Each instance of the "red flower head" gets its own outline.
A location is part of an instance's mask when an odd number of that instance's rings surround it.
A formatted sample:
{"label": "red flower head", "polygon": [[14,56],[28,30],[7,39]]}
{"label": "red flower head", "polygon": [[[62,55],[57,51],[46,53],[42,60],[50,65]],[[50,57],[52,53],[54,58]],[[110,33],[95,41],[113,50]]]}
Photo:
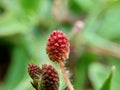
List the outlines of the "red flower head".
{"label": "red flower head", "polygon": [[48,39],[47,46],[46,47],[46,51],[50,59],[50,60],[55,61],[63,61],[67,59],[68,59],[69,55],[70,47],[69,41],[67,37],[62,31],[58,30],[54,31],[50,34],[50,35]]}

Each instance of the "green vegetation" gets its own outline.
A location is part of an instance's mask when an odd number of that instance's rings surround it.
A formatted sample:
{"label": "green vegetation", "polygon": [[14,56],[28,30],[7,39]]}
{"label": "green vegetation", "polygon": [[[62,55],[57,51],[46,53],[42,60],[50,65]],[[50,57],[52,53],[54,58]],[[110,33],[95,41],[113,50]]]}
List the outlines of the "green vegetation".
{"label": "green vegetation", "polygon": [[60,86],[59,90],[66,90],[65,82],[62,75],[58,64],[53,62],[49,60],[48,56],[45,51],[47,39],[49,34],[54,30],[59,29],[66,33],[70,40],[71,46],[71,52],[69,58],[66,62],[66,68],[70,71],[71,81],[75,89],[76,90],[120,90],[120,77],[119,79],[120,73],[120,0],[0,0],[0,90],[35,90],[30,83],[31,79],[28,74],[27,69],[29,63],[35,63],[41,67],[43,63],[44,64],[52,64],[57,70],[60,76]]}

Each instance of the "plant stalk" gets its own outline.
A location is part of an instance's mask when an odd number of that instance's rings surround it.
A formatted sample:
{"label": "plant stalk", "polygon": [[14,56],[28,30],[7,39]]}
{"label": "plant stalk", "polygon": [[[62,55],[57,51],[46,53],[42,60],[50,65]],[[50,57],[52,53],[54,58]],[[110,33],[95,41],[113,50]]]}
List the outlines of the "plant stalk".
{"label": "plant stalk", "polygon": [[66,82],[67,86],[69,90],[74,90],[74,89],[66,73],[63,62],[61,61],[59,61],[59,64],[64,78]]}

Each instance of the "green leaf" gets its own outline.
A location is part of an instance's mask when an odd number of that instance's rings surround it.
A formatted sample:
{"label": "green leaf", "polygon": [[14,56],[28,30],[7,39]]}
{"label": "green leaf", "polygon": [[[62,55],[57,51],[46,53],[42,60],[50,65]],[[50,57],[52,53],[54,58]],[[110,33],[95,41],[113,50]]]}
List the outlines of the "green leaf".
{"label": "green leaf", "polygon": [[3,3],[1,4],[0,5],[3,5],[4,10],[5,8],[5,13],[1,16],[0,17],[0,36],[8,36],[16,34],[22,33],[22,34],[27,32],[27,31],[31,30],[32,26],[36,23],[36,19],[37,21],[39,17],[39,12],[41,4],[40,1],[42,0],[35,0],[31,1],[27,0],[13,0],[12,2],[9,0],[4,0],[6,1],[2,0],[4,1],[0,3]]}
{"label": "green leaf", "polygon": [[118,3],[120,2],[116,3],[110,6],[106,12],[104,12],[105,16],[104,14],[102,18],[104,19],[101,19],[101,28],[100,26],[97,32],[97,33],[106,38],[115,40],[116,39],[120,39],[119,37],[120,35],[120,29],[119,31],[120,25],[118,24],[120,24],[118,20],[120,19],[120,12],[119,7],[120,9],[120,3]]}
{"label": "green leaf", "polygon": [[33,1],[25,0],[20,0],[20,3],[19,3],[25,12],[28,13],[38,11],[39,9],[40,0],[31,0]]}
{"label": "green leaf", "polygon": [[92,82],[92,86],[93,86],[95,90],[98,90],[102,85],[103,82],[104,84],[104,81],[107,77],[109,73],[109,69],[103,65],[99,63],[92,63],[89,67],[89,73],[88,71],[90,81]]}
{"label": "green leaf", "polygon": [[27,69],[26,71],[27,67],[27,65],[29,60],[26,52],[22,47],[17,47],[19,46],[15,47],[14,47],[13,51],[11,55],[12,55],[11,61],[12,61],[10,65],[9,70],[7,73],[7,75],[5,81],[5,85],[3,90],[13,90],[16,86],[22,79],[26,73]]}
{"label": "green leaf", "polygon": [[88,67],[92,60],[93,60],[97,57],[95,55],[89,52],[85,52],[82,56],[80,59],[79,57],[79,59],[75,64],[75,69],[74,82],[73,81],[74,85],[73,83],[75,90],[84,90],[85,89],[84,86],[86,82],[85,83],[86,79],[88,70]]}
{"label": "green leaf", "polygon": [[102,90],[111,90],[111,84],[113,76],[115,70],[115,66],[113,66],[110,73],[108,77],[105,81],[101,88],[99,89]]}
{"label": "green leaf", "polygon": [[110,66],[113,66],[113,64],[116,68],[115,72],[113,76],[113,79],[111,85],[111,90],[119,90],[120,86],[119,84],[120,82],[120,77],[119,79],[120,73],[120,60],[119,62],[120,59],[115,58],[111,57],[108,57],[107,63],[108,62]]}
{"label": "green leaf", "polygon": [[[90,14],[90,17],[88,17],[86,26],[84,31],[87,32],[94,33],[98,35],[103,37],[103,38],[116,41],[120,40],[120,29],[119,31],[120,26],[119,23],[120,25],[119,21],[120,17],[120,13],[119,8],[120,8],[120,4],[119,0],[117,2],[117,0],[115,1],[109,1],[104,4],[101,6],[103,8],[98,8],[98,10],[93,10],[92,14]],[[97,41],[96,39],[95,41]]]}
{"label": "green leaf", "polygon": [[74,0],[76,3],[83,7],[83,9],[88,10],[89,10],[93,7],[93,3],[94,4],[92,0]]}

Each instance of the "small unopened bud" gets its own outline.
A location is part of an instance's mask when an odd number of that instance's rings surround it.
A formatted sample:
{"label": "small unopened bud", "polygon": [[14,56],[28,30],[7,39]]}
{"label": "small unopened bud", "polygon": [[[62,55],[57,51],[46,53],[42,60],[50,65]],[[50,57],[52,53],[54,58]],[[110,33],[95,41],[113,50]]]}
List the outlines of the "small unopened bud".
{"label": "small unopened bud", "polygon": [[37,90],[58,90],[59,88],[59,77],[58,73],[52,65],[43,64],[42,67],[42,69],[38,66],[34,64],[29,64],[28,69],[29,74],[31,77],[33,81],[32,83],[31,81],[32,86]]}
{"label": "small unopened bud", "polygon": [[40,76],[42,72],[41,68],[34,64],[29,64],[28,67],[28,72],[31,78],[34,79],[39,79]]}
{"label": "small unopened bud", "polygon": [[56,71],[54,67],[53,69],[53,66],[45,64],[42,66],[42,88],[45,90],[58,90],[59,86],[59,77],[57,71]]}

